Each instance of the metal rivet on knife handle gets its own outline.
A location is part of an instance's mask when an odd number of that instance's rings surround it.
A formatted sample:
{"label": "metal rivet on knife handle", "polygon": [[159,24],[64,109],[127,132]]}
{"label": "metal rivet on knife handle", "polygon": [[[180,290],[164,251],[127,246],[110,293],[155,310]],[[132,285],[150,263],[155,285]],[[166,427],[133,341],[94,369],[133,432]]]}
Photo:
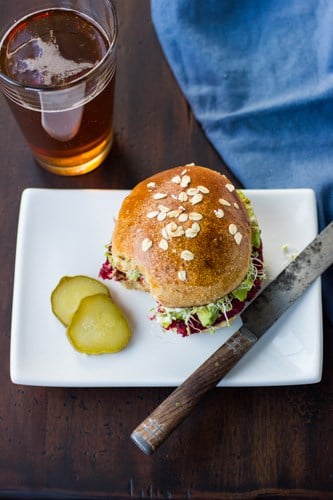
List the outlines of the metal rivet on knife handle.
{"label": "metal rivet on knife handle", "polygon": [[238,361],[250,348],[256,342],[257,338],[252,334],[245,327],[241,327],[241,329],[235,333],[207,360],[188,378],[163,401],[148,418],[145,419],[132,433],[131,438],[142,451],[147,454],[152,454],[179,425],[199,402],[204,394],[216,386],[219,381]]}
{"label": "metal rivet on knife handle", "polygon": [[243,326],[187,379],[143,422],[135,429],[131,436],[136,445],[146,454],[152,454],[188,415],[206,393],[215,387],[218,382],[224,377],[239,360],[274,323],[301,295],[310,285],[317,278],[333,263],[333,220],[279,275],[249,306],[242,315]]}

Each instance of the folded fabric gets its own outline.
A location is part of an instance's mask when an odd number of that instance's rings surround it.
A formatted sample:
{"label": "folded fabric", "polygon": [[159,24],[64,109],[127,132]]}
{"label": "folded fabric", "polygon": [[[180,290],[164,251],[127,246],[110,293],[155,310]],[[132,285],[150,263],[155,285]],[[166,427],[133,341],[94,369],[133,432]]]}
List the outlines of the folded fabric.
{"label": "folded fabric", "polygon": [[[245,188],[312,188],[316,191],[320,229],[333,220],[333,2],[326,0],[171,0],[151,0],[152,19],[162,48],[179,85],[208,138],[229,167]],[[327,313],[333,323],[333,269],[324,275],[324,301]]]}

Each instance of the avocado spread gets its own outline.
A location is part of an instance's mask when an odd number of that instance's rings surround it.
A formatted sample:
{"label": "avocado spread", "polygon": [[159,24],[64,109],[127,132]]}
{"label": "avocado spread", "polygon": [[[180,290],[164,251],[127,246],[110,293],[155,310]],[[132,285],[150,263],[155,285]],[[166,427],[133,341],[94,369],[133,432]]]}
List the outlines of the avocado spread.
{"label": "avocado spread", "polygon": [[255,282],[259,278],[261,281],[265,276],[259,256],[259,251],[261,244],[261,235],[259,226],[252,206],[250,200],[246,197],[242,191],[238,190],[238,194],[245,206],[249,215],[251,227],[251,236],[252,250],[250,266],[248,271],[244,279],[236,289],[215,302],[206,305],[184,308],[170,308],[159,305],[154,313],[157,322],[161,324],[164,329],[168,329],[172,323],[179,321],[185,322],[186,327],[190,325],[194,318],[198,319],[204,328],[209,328],[213,326],[217,319],[223,316],[229,325],[228,312],[232,311],[234,298],[241,302],[245,301]]}

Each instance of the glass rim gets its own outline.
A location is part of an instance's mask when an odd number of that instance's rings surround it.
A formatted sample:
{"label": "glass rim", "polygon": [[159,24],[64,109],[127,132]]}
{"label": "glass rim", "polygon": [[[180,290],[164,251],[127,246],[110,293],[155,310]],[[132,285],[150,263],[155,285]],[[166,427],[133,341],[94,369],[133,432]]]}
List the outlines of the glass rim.
{"label": "glass rim", "polygon": [[[88,71],[79,77],[74,79],[67,83],[50,87],[51,86],[35,85],[29,85],[23,84],[11,78],[0,70],[0,81],[4,81],[9,85],[14,88],[39,93],[51,93],[67,89],[75,86],[90,78],[105,62],[110,56],[116,45],[118,37],[118,17],[112,0],[103,0],[108,3],[112,12],[112,16],[114,20],[114,31],[110,45],[101,60]],[[32,11],[31,13],[21,17],[4,30],[4,33],[0,41],[0,50],[6,37],[10,32],[16,26],[24,19],[32,14],[49,10],[59,9],[64,10],[74,10],[67,7],[64,8],[55,6],[54,8],[43,9]]]}

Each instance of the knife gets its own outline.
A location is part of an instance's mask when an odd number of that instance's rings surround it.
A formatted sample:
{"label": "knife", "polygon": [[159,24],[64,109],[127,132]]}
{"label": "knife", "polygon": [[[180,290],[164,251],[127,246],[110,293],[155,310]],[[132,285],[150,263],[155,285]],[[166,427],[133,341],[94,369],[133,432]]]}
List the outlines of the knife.
{"label": "knife", "polygon": [[153,453],[191,412],[207,392],[215,387],[218,383],[256,343],[276,321],[333,262],[333,220],[279,275],[268,287],[263,290],[241,315],[243,325],[190,376],[163,401],[131,434],[131,439],[145,454],[149,455]]}

